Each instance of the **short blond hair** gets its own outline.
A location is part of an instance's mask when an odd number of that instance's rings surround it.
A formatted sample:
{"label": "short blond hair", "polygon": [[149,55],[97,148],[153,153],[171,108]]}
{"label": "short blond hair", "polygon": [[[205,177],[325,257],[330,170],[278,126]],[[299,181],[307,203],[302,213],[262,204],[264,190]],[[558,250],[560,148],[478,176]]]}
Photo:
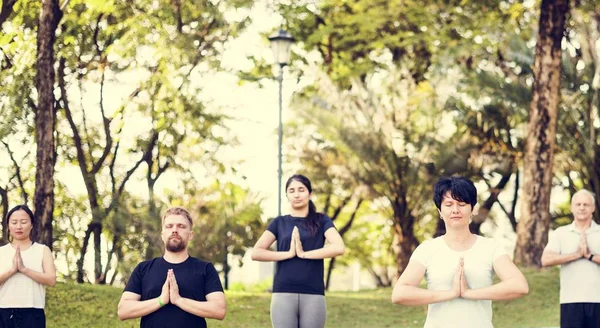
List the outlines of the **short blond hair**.
{"label": "short blond hair", "polygon": [[180,215],[185,217],[189,222],[191,228],[193,225],[193,221],[191,215],[187,209],[183,207],[177,206],[169,208],[165,211],[163,215],[161,220],[163,224],[167,216],[172,215]]}

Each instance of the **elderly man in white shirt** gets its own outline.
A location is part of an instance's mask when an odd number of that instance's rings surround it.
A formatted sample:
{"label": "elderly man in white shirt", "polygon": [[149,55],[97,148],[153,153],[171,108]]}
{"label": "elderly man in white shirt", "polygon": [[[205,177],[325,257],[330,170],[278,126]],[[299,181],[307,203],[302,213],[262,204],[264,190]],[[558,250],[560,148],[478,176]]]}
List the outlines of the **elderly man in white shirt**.
{"label": "elderly man in white shirt", "polygon": [[560,265],[560,288],[561,328],[600,328],[600,254],[600,238],[600,226],[592,220],[595,209],[595,197],[590,191],[583,189],[574,194],[571,201],[571,209],[574,219],[571,224],[557,228],[551,235],[542,255],[541,262],[543,266]]}

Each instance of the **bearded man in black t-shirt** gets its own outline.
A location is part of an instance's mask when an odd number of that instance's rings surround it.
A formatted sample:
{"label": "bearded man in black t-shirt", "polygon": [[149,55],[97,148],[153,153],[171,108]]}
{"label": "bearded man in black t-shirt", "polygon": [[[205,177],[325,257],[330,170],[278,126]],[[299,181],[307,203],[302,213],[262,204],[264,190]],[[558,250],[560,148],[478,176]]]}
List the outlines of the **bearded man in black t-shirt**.
{"label": "bearded man in black t-shirt", "polygon": [[225,318],[226,308],[225,295],[217,272],[212,264],[189,256],[188,251],[188,243],[193,237],[191,216],[187,210],[181,207],[175,207],[167,210],[162,218],[162,238],[165,245],[165,252],[163,256],[139,263],[131,275],[118,305],[118,317],[122,320],[142,317],[140,327],[144,328],[183,327],[207,327],[205,318],[209,318],[221,320]]}

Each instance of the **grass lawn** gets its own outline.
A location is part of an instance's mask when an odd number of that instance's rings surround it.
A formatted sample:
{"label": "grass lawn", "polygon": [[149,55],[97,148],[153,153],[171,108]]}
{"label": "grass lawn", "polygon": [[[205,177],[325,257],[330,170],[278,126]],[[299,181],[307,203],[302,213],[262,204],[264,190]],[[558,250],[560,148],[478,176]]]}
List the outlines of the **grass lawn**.
{"label": "grass lawn", "polygon": [[[69,283],[62,283],[48,290],[46,314],[49,328],[88,328],[97,327],[102,328],[139,327],[139,320],[119,321],[116,315],[116,307],[123,289],[106,286],[80,285]],[[409,328],[423,327],[427,307],[405,307],[392,304],[390,300],[391,288],[358,292],[327,292],[327,302],[328,312],[327,327],[362,328],[404,327]],[[538,271],[525,271],[530,287],[530,295],[519,300],[493,303],[494,315],[494,327],[499,328],[559,327],[559,310],[558,297],[559,281],[557,268]],[[270,293],[235,292],[227,291],[228,310],[226,319],[222,321],[208,320],[209,328],[271,328],[269,316]]]}

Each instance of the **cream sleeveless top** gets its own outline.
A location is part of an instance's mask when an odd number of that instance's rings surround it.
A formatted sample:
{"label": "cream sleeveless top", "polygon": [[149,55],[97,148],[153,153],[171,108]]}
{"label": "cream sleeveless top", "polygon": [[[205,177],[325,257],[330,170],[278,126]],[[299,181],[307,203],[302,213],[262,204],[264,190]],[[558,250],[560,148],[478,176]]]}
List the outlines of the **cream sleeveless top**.
{"label": "cream sleeveless top", "polygon": [[[17,272],[0,285],[0,308],[38,308],[43,309],[45,305],[45,286],[36,282],[32,279],[21,273]],[[26,268],[39,272],[43,272],[42,262],[45,245],[34,243],[28,249],[20,253]],[[12,268],[13,260],[16,250],[10,243],[0,247],[0,272],[3,273],[8,271]]]}

